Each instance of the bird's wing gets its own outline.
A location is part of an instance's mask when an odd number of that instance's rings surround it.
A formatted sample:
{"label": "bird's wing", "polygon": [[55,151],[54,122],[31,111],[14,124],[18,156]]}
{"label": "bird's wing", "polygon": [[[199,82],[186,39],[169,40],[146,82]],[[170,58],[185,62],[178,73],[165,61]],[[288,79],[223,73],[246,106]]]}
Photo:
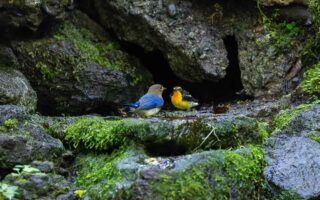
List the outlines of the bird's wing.
{"label": "bird's wing", "polygon": [[198,100],[192,97],[190,93],[188,91],[184,90],[181,91],[183,98],[183,100],[187,101],[198,102]]}
{"label": "bird's wing", "polygon": [[163,101],[162,97],[161,97],[157,95],[150,94],[146,94],[140,98],[138,102],[140,103],[139,107],[137,108],[140,110],[146,110],[156,108],[163,106],[164,101]]}
{"label": "bird's wing", "polygon": [[124,105],[130,107],[134,108],[138,108],[140,104],[138,103],[140,102],[135,102],[131,103],[128,103]]}

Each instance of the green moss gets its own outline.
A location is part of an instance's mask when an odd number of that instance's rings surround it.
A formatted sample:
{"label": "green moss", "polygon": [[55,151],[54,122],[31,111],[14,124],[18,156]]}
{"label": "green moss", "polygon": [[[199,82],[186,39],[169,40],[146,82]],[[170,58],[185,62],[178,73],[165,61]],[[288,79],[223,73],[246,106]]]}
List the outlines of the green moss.
{"label": "green moss", "polygon": [[304,199],[302,198],[295,192],[291,190],[284,190],[286,191],[282,191],[274,196],[272,199],[273,200],[300,200]]}
{"label": "green moss", "polygon": [[308,134],[308,138],[309,138],[320,143],[320,131],[315,131],[309,135]]}
{"label": "green moss", "polygon": [[259,135],[262,139],[262,143],[266,143],[268,136],[269,136],[268,125],[267,123],[258,122],[258,131]]}
{"label": "green moss", "polygon": [[18,120],[14,118],[10,118],[12,119],[8,119],[4,121],[3,125],[0,126],[0,132],[6,132],[11,130],[17,128]]}
{"label": "green moss", "polygon": [[[313,16],[313,21],[318,29],[319,27],[320,29],[320,4],[318,0],[309,0],[309,9],[311,12]],[[318,31],[320,32],[319,28]]]}
{"label": "green moss", "polygon": [[307,70],[304,74],[304,78],[302,82],[301,81],[301,86],[302,90],[310,94],[312,94],[320,96],[320,63],[318,63],[311,68]]}
{"label": "green moss", "polygon": [[308,109],[314,105],[313,103],[309,104],[302,104],[294,108],[282,111],[274,118],[272,123],[274,128],[274,132],[276,132],[280,130],[286,126],[296,117],[303,111]]}
{"label": "green moss", "polygon": [[17,119],[13,118],[9,119],[8,119],[4,122],[4,126],[9,129],[12,129],[17,127],[17,123],[18,123]]}
{"label": "green moss", "polygon": [[86,149],[106,150],[115,148],[128,143],[129,139],[127,138],[140,134],[145,134],[148,130],[148,124],[142,121],[124,120],[106,120],[100,117],[93,117],[89,118],[82,118],[77,121],[69,126],[66,130],[65,140],[72,142],[74,147],[76,147],[80,144],[83,144]]}
{"label": "green moss", "polygon": [[262,45],[267,45],[273,47],[276,51],[278,53],[283,53],[284,50],[286,50],[294,48],[298,43],[298,39],[303,33],[304,35],[304,30],[298,26],[295,22],[281,21],[279,17],[280,16],[278,12],[277,11],[273,12],[271,16],[267,16],[265,15],[260,7],[259,0],[257,0],[257,3],[260,14],[263,20],[264,30],[266,31],[267,35],[263,38],[256,41],[257,44],[261,46]]}
{"label": "green moss", "polygon": [[208,121],[199,119],[189,124],[183,124],[178,127],[178,132],[184,133],[178,136],[180,137],[178,143],[186,147],[188,151],[191,151],[199,149],[212,149],[237,148],[243,145],[252,144],[261,144],[265,142],[268,136],[265,125],[260,123],[255,119],[247,117],[238,117],[219,121],[214,121],[216,120]]}
{"label": "green moss", "polygon": [[252,146],[248,151],[242,153],[225,150],[220,150],[211,158],[204,162],[198,163],[191,168],[190,170],[177,173],[162,174],[152,183],[152,187],[155,193],[161,195],[162,199],[218,199],[216,200],[231,199],[231,194],[237,196],[237,199],[259,199],[264,182],[263,174],[265,164],[264,155],[264,151],[260,148]]}
{"label": "green moss", "polygon": [[[133,146],[129,146],[126,148],[123,147],[114,152],[110,155],[100,154],[101,155],[94,154],[86,155],[78,162],[79,170],[79,175],[76,179],[76,183],[79,188],[87,191],[85,196],[89,197],[93,199],[118,199],[115,197],[120,196],[125,197],[129,192],[130,184],[125,184],[129,181],[135,179],[137,175],[136,171],[131,172],[119,170],[117,166],[118,162],[127,157],[131,157],[132,151],[136,151]],[[138,151],[139,154],[143,154],[143,152]]]}
{"label": "green moss", "polygon": [[38,62],[36,65],[36,69],[41,72],[42,76],[43,74],[43,79],[51,79],[55,77],[59,74],[59,71],[53,68],[51,68],[46,64],[42,62]]}
{"label": "green moss", "polygon": [[83,61],[86,62],[94,61],[100,65],[106,67],[118,68],[119,66],[116,64],[111,64],[105,54],[114,49],[114,45],[105,41],[101,41],[89,30],[75,26],[72,22],[66,21],[63,26],[59,34],[57,34],[53,37],[57,40],[62,41],[60,40],[70,39],[79,50],[80,50]]}

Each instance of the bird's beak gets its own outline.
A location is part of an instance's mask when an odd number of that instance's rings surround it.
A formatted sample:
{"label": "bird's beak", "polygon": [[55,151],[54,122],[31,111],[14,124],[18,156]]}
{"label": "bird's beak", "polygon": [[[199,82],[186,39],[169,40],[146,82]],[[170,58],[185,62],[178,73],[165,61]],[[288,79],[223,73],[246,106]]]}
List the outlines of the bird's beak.
{"label": "bird's beak", "polygon": [[168,88],[163,87],[163,91],[167,89]]}

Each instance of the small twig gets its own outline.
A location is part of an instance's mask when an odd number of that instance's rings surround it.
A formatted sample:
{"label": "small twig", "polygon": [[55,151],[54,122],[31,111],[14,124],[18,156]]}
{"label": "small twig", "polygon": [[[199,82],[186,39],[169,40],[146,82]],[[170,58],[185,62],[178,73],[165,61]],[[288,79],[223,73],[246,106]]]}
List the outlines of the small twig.
{"label": "small twig", "polygon": [[204,139],[198,147],[197,147],[192,151],[195,151],[199,149],[206,141],[210,136],[213,132],[214,134],[218,140],[219,141],[220,141],[215,132],[215,127],[212,127],[212,129],[209,133]]}

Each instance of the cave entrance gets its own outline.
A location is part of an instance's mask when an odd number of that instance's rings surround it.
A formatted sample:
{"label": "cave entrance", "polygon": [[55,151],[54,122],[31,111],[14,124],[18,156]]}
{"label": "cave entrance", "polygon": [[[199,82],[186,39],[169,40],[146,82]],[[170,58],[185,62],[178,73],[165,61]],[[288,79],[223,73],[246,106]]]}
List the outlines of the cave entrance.
{"label": "cave entrance", "polygon": [[190,92],[194,97],[200,101],[200,104],[209,105],[235,101],[236,100],[243,100],[248,98],[248,96],[236,94],[244,88],[241,81],[241,75],[238,58],[238,47],[236,39],[234,35],[224,37],[224,43],[228,54],[227,55],[229,61],[229,65],[227,68],[225,78],[217,82],[211,81],[205,81],[197,83],[191,83],[180,78],[173,73],[168,62],[160,50],[156,50],[151,52],[146,52],[141,46],[127,42],[121,41],[122,47],[130,54],[134,55],[139,58],[142,63],[151,73],[155,82],[164,85],[167,89],[163,95],[166,101],[170,103],[169,96],[174,86],[180,86]]}

